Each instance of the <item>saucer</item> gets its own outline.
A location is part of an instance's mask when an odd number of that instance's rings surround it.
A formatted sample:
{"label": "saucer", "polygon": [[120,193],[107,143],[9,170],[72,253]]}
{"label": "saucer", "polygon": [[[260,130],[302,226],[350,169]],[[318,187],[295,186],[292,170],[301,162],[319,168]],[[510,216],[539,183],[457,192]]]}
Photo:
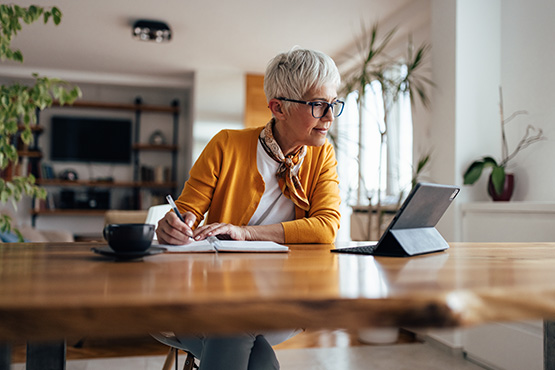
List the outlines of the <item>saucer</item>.
{"label": "saucer", "polygon": [[90,249],[95,253],[100,254],[104,256],[116,258],[114,259],[119,260],[132,260],[137,259],[148,256],[164,253],[165,249],[158,247],[152,246],[145,251],[135,252],[116,252],[108,246],[104,246],[100,247],[94,247]]}

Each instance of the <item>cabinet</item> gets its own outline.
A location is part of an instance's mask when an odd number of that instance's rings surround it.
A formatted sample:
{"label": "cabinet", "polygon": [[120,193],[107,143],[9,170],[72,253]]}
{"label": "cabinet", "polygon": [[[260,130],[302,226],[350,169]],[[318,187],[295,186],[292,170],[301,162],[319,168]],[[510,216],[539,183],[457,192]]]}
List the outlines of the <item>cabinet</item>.
{"label": "cabinet", "polygon": [[[140,209],[149,206],[142,204],[143,192],[165,194],[170,193],[175,194],[177,187],[177,156],[179,151],[178,142],[178,134],[180,110],[178,101],[174,100],[168,106],[144,104],[141,98],[137,97],[133,104],[124,104],[99,102],[77,101],[71,106],[62,106],[58,109],[69,110],[90,109],[126,111],[133,112],[132,163],[132,179],[125,181],[113,181],[112,179],[66,180],[55,178],[46,178],[39,169],[42,155],[38,156],[36,161],[37,183],[48,190],[55,189],[69,189],[68,192],[74,191],[95,191],[107,193],[120,189],[128,189],[131,193],[131,201],[127,209]],[[159,125],[171,124],[171,142],[150,142],[141,137],[143,115],[150,112],[169,116],[167,122],[160,122]],[[44,215],[57,215],[78,216],[103,215],[109,207],[74,207],[70,208],[50,207],[48,202],[34,202],[31,212],[33,226],[35,225],[36,217]],[[153,175],[150,171],[145,171],[143,157],[154,152],[168,153],[170,166],[163,176],[150,176],[146,177],[147,173]],[[36,135],[34,143],[35,151],[40,154],[38,135]],[[37,119],[37,127],[40,127],[40,115]]]}
{"label": "cabinet", "polygon": [[[538,202],[512,201],[510,202],[478,202],[461,204],[463,241],[468,242],[552,242],[555,238],[555,202]],[[501,322],[480,326],[465,330],[463,337],[463,346],[468,359],[491,368],[511,370],[528,369],[526,370],[543,369],[543,321],[532,321]]]}

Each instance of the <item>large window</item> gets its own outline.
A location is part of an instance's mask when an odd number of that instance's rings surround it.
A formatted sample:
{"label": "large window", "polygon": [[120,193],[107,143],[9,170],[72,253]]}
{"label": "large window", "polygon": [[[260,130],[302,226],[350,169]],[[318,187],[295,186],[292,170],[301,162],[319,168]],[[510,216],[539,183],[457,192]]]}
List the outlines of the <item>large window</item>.
{"label": "large window", "polygon": [[[366,91],[363,101],[359,103],[357,90],[346,97],[346,105],[343,113],[336,121],[332,139],[335,143],[343,202],[349,205],[368,205],[370,198],[374,205],[377,201],[378,189],[381,189],[381,203],[397,203],[402,195],[409,192],[411,184],[413,156],[413,138],[411,108],[409,94],[399,94],[395,102],[386,102],[387,110],[387,127],[384,118],[384,95],[380,84],[375,81],[366,86]],[[381,145],[382,135],[385,131]],[[403,73],[402,68],[398,73]]]}

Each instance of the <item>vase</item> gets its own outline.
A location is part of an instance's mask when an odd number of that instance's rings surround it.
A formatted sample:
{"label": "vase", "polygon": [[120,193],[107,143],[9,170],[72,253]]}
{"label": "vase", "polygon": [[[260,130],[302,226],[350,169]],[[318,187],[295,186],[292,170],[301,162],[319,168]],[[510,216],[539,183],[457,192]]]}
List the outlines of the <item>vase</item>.
{"label": "vase", "polygon": [[488,182],[488,193],[493,201],[508,201],[511,199],[514,189],[514,174],[510,173],[506,173],[505,177],[505,181],[501,195],[496,193],[493,184],[492,179],[490,174]]}

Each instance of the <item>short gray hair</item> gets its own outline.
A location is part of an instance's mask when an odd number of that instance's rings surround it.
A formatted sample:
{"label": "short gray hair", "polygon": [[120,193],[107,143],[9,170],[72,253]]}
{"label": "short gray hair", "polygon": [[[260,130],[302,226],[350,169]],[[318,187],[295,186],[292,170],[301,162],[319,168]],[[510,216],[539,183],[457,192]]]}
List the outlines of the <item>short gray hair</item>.
{"label": "short gray hair", "polygon": [[340,74],[334,61],[327,55],[321,52],[307,49],[293,48],[292,50],[279,54],[270,61],[266,69],[264,80],[264,91],[268,102],[274,98],[302,99],[310,91],[314,89],[318,89],[325,85],[330,84],[338,88],[340,84]]}

